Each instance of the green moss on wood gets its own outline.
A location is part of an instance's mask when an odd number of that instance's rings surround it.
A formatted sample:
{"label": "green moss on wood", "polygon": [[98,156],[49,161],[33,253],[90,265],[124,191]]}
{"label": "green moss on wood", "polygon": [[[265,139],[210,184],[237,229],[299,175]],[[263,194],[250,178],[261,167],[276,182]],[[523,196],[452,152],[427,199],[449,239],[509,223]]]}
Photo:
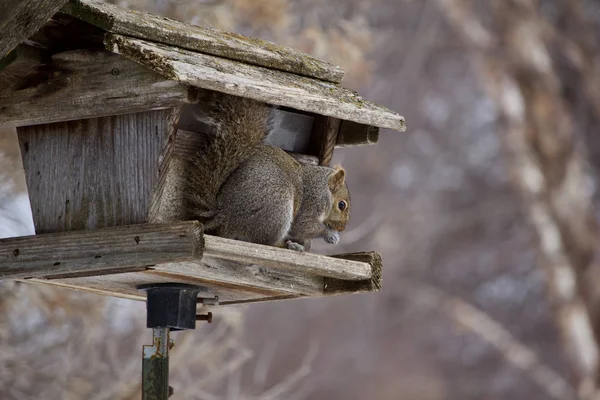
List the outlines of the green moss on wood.
{"label": "green moss on wood", "polygon": [[100,12],[92,6],[80,1],[71,1],[63,7],[61,11],[98,27],[107,31],[111,31],[114,23],[114,18],[106,13]]}
{"label": "green moss on wood", "polygon": [[246,37],[240,34],[204,27],[197,26],[143,12],[125,9],[95,0],[72,0],[63,11],[109,32],[176,46],[186,49],[255,65],[319,79],[335,83],[340,83],[345,73],[340,68],[294,49],[284,47],[262,39]]}
{"label": "green moss on wood", "polygon": [[107,49],[115,53],[121,54],[136,62],[146,66],[156,72],[169,79],[177,80],[177,76],[171,64],[162,57],[151,51],[147,51],[142,49],[136,49],[124,45],[122,37],[106,34],[104,39],[104,43]]}

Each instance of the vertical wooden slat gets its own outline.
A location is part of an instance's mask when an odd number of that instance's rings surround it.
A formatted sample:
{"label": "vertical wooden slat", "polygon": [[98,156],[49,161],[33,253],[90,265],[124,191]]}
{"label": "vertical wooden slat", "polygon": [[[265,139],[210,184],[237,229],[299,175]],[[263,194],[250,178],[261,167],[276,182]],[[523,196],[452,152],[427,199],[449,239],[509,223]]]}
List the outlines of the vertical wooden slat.
{"label": "vertical wooden slat", "polygon": [[169,133],[167,120],[172,110],[158,110],[131,114],[17,128],[36,231],[42,233],[143,223],[147,221],[148,210],[152,189],[157,177],[159,157]]}
{"label": "vertical wooden slat", "polygon": [[311,154],[319,158],[319,165],[329,166],[330,165],[336,143],[341,121],[340,119],[319,115],[315,115],[315,119],[311,136]]}

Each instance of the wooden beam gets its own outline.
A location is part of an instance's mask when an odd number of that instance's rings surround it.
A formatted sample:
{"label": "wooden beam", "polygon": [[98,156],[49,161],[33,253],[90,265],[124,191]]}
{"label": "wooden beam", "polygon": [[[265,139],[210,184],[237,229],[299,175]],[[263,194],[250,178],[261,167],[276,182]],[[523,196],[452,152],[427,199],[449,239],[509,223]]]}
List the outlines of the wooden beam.
{"label": "wooden beam", "polygon": [[205,235],[205,256],[213,258],[255,264],[277,269],[291,270],[302,273],[347,280],[363,280],[372,278],[371,266],[365,262],[340,259],[309,253],[300,253],[292,250],[282,249],[275,247],[243,242],[209,235]]}
{"label": "wooden beam", "polygon": [[66,0],[4,0],[0,2],[0,59],[4,58],[5,56],[39,29],[68,1]]}
{"label": "wooden beam", "polygon": [[75,50],[54,55],[47,68],[51,77],[37,86],[13,92],[0,93],[0,126],[5,125],[21,126],[66,121],[167,108],[189,101],[188,87],[167,79],[156,73],[138,64],[106,51]]}
{"label": "wooden beam", "polygon": [[123,226],[82,231],[65,232],[0,240],[0,279],[31,278],[63,278],[71,276],[94,275],[141,270],[159,263],[188,261],[201,258],[203,245],[201,225],[196,221],[165,224]]}
{"label": "wooden beam", "polygon": [[405,130],[404,118],[393,111],[365,100],[354,92],[331,83],[230,60],[161,44],[119,35],[107,34],[105,40],[106,48],[114,53],[121,54],[171,79],[197,87],[249,98],[268,103],[355,122],[398,130]]}
{"label": "wooden beam", "polygon": [[349,121],[342,121],[338,135],[335,147],[347,147],[376,144],[379,139],[379,128],[375,126],[367,125]]}
{"label": "wooden beam", "polygon": [[169,275],[155,275],[144,272],[131,272],[118,274],[49,280],[34,278],[21,281],[43,284],[98,294],[130,299],[133,300],[146,301],[146,293],[137,289],[141,285],[158,284],[167,282],[172,283],[181,283],[199,285],[208,289],[207,295],[212,296],[217,296],[225,301],[232,301],[243,302],[250,299],[259,299],[269,296],[277,295],[277,292],[266,291],[256,292],[241,290],[239,288],[208,284],[203,281],[188,277],[180,277]]}
{"label": "wooden beam", "polygon": [[271,42],[234,33],[221,31],[213,28],[202,27],[146,13],[119,7],[102,1],[90,0],[74,0],[64,7],[63,11],[112,33],[135,37],[155,42],[167,44],[194,51],[213,55],[246,63],[293,73],[336,83],[340,83],[345,72],[340,68],[294,49],[284,47]]}
{"label": "wooden beam", "polygon": [[46,233],[145,223],[148,219],[148,211],[153,187],[158,176],[158,161],[170,131],[169,120],[171,109],[131,114],[17,128],[36,233]]}

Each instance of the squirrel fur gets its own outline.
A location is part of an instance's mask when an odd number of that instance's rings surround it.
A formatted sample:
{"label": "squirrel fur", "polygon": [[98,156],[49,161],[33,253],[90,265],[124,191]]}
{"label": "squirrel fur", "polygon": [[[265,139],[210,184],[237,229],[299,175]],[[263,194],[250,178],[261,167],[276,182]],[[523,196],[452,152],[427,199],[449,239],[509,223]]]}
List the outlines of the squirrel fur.
{"label": "squirrel fur", "polygon": [[343,231],[349,218],[350,204],[349,192],[345,180],[345,170],[340,167],[333,168],[322,166],[302,165],[280,148],[264,143],[270,129],[272,106],[253,100],[214,92],[207,92],[202,95],[199,105],[200,118],[211,126],[212,132],[192,164],[193,171],[190,175],[189,199],[192,218],[198,219],[205,224],[205,232],[223,237],[262,244],[289,248],[299,251],[309,251],[310,239],[321,237],[328,243],[336,244],[339,240],[339,232]]}

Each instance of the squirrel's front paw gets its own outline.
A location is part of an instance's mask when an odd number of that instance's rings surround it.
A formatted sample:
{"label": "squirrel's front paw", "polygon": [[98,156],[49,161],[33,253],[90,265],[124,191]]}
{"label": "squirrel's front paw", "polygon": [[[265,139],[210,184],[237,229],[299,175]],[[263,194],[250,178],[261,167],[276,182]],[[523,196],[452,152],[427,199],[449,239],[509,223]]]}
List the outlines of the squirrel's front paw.
{"label": "squirrel's front paw", "polygon": [[323,237],[326,242],[332,244],[336,244],[338,243],[340,239],[339,234],[337,231],[331,230],[327,232]]}
{"label": "squirrel's front paw", "polygon": [[287,240],[285,244],[287,249],[294,250],[302,253],[305,252],[305,247],[302,245],[298,243],[291,240]]}

